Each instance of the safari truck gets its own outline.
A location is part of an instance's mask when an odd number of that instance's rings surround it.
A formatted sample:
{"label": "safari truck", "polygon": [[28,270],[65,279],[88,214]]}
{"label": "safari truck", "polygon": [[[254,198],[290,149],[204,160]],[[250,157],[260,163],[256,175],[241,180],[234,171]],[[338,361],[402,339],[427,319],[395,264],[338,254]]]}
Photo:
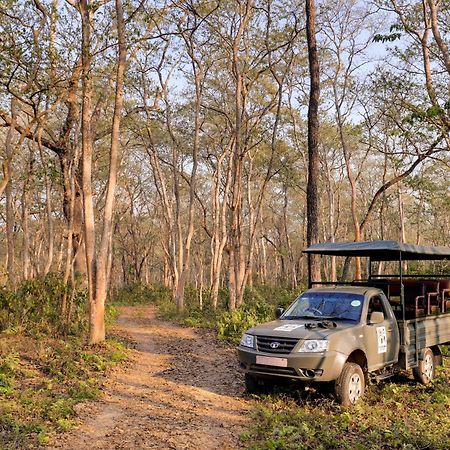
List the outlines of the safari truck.
{"label": "safari truck", "polygon": [[[414,378],[425,385],[433,380],[436,365],[442,365],[443,361],[440,345],[450,344],[450,275],[410,275],[403,272],[404,261],[450,260],[450,248],[412,245],[391,241],[372,241],[366,242],[332,243],[317,244],[305,249],[311,268],[311,254],[368,258],[368,279],[345,282],[319,282],[312,280],[309,269],[308,289],[303,293],[285,310],[277,308],[275,321],[253,327],[244,334],[237,349],[241,367],[245,372],[246,390],[252,394],[262,387],[280,379],[316,382],[333,382],[336,396],[341,405],[355,404],[363,394],[369,377],[378,380],[389,378],[398,370],[412,369]],[[374,271],[374,263],[381,262],[396,274],[378,275],[379,270]]]}

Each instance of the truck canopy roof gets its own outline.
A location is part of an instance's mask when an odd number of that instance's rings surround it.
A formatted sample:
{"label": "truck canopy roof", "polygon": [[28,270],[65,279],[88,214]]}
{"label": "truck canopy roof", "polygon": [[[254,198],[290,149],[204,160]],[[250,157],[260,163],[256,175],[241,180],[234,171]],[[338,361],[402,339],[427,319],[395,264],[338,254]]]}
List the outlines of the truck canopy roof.
{"label": "truck canopy roof", "polygon": [[336,256],[350,256],[369,257],[373,260],[378,261],[389,261],[408,260],[439,260],[450,259],[450,248],[438,246],[426,246],[402,243],[394,240],[380,240],[376,241],[348,242],[331,242],[312,245],[303,251],[304,253]]}

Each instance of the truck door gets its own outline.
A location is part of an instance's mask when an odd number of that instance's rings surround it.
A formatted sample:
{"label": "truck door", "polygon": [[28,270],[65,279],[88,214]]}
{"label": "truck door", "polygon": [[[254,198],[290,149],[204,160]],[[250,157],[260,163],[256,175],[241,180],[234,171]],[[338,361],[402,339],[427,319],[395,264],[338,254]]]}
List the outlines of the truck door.
{"label": "truck door", "polygon": [[[366,321],[364,328],[364,339],[369,370],[373,370],[378,369],[390,364],[397,362],[398,356],[398,330],[396,321],[385,299],[378,295],[373,295],[369,300],[368,311]],[[384,316],[384,321],[377,324],[371,324],[370,319],[371,313],[375,311],[382,312]]]}

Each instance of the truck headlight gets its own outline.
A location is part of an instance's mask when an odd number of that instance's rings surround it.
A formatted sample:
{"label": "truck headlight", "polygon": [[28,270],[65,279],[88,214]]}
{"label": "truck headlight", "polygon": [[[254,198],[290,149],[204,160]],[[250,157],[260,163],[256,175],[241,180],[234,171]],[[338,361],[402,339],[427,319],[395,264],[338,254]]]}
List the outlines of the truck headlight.
{"label": "truck headlight", "polygon": [[299,347],[298,352],[323,352],[328,350],[328,346],[329,342],[328,340],[305,340],[302,344],[300,348]]}
{"label": "truck headlight", "polygon": [[243,335],[240,342],[240,345],[246,347],[255,348],[255,336],[251,335],[246,333],[246,334]]}

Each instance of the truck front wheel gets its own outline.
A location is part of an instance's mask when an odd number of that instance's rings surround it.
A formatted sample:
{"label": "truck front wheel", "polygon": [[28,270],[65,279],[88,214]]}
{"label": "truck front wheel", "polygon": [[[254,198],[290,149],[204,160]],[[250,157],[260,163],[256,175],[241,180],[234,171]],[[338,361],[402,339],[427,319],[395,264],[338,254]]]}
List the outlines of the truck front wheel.
{"label": "truck front wheel", "polygon": [[340,404],[344,406],[349,406],[355,404],[363,395],[365,387],[365,380],[363,372],[360,366],[354,363],[346,363],[344,366],[342,371],[335,383],[335,393]]}
{"label": "truck front wheel", "polygon": [[256,377],[246,372],[245,377],[245,382],[246,392],[249,394],[256,394],[261,393],[264,389],[265,385],[263,380]]}
{"label": "truck front wheel", "polygon": [[245,382],[246,392],[249,394],[255,394],[268,393],[275,387],[276,381],[270,378],[260,377],[247,373],[245,375]]}
{"label": "truck front wheel", "polygon": [[433,351],[429,348],[424,348],[419,353],[419,357],[418,366],[413,369],[413,375],[415,380],[425,385],[430,383],[433,380],[435,372],[435,361]]}

